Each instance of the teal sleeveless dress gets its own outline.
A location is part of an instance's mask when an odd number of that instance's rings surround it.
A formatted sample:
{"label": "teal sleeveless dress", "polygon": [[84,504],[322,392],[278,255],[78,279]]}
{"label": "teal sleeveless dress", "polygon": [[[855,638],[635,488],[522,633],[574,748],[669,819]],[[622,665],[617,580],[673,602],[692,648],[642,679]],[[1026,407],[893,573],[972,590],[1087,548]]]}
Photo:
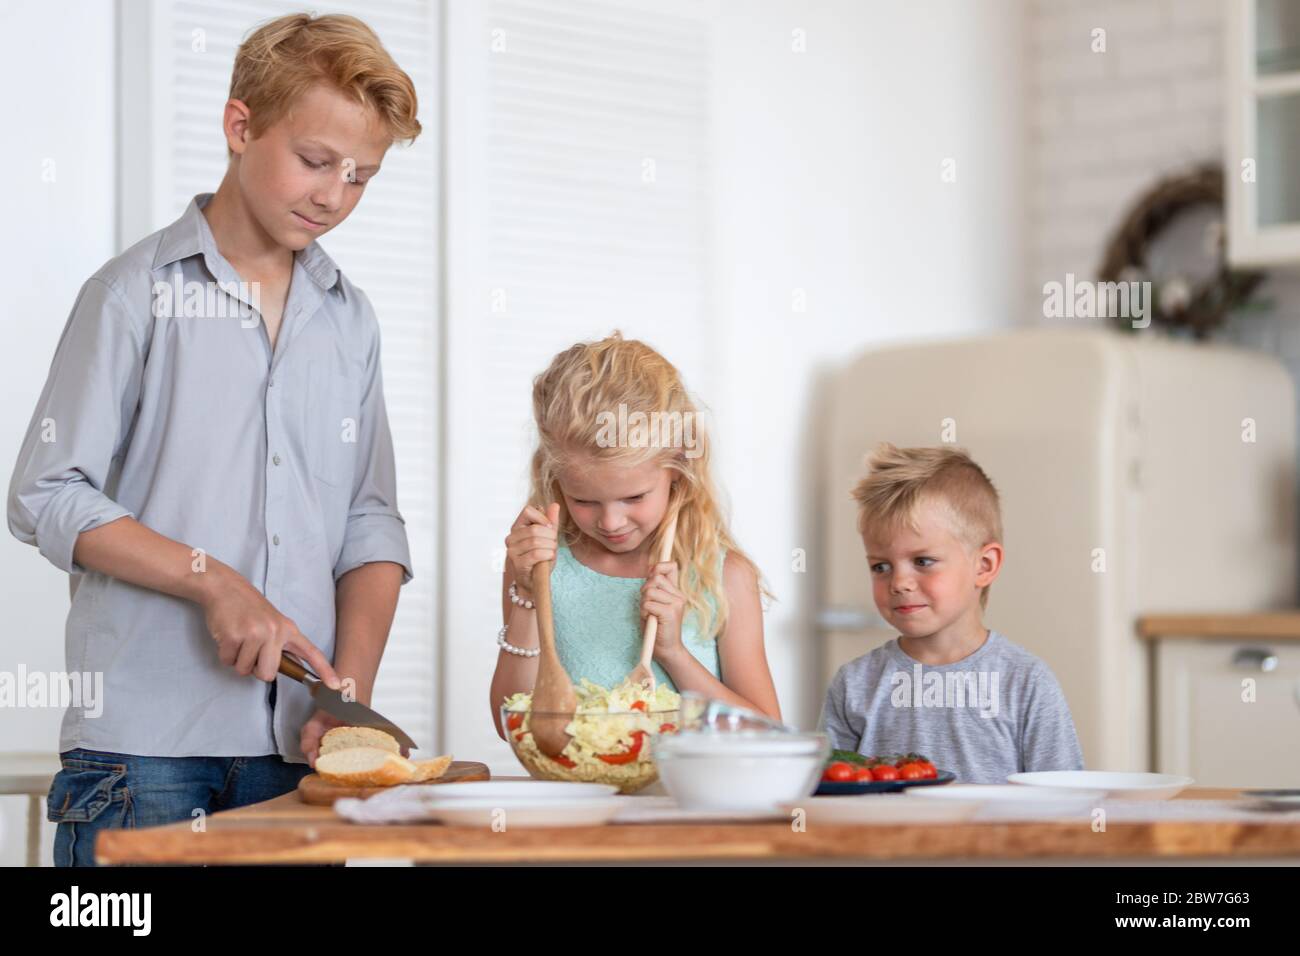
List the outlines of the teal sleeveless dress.
{"label": "teal sleeveless dress", "polygon": [[[574,683],[586,678],[606,688],[612,688],[621,682],[639,662],[643,635],[640,614],[640,591],[646,578],[624,578],[605,575],[582,564],[565,544],[560,542],[551,579],[552,604],[556,645],[562,663]],[[717,642],[713,639],[701,639],[696,614],[688,611],[682,627],[683,646],[714,676],[721,679]],[[657,682],[679,690],[656,660],[651,666]],[[713,595],[707,598],[716,610]]]}

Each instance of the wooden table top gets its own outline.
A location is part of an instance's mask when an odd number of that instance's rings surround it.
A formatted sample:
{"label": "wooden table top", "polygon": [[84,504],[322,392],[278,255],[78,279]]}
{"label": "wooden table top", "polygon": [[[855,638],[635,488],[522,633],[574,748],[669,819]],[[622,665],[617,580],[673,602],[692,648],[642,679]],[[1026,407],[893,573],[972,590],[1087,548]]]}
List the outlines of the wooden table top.
{"label": "wooden table top", "polygon": [[[211,815],[204,833],[193,833],[190,821],[139,830],[107,830],[100,835],[95,854],[102,864],[263,864],[340,863],[350,858],[407,859],[417,862],[451,864],[689,862],[847,862],[979,859],[1143,859],[1153,861],[1201,858],[1300,858],[1300,818],[1284,822],[1212,822],[1177,820],[1154,822],[1112,822],[1099,834],[1086,822],[1015,821],[837,826],[809,825],[799,833],[787,822],[656,824],[614,824],[595,827],[506,830],[442,826],[438,824],[356,825],[336,817],[331,808],[304,805],[293,792],[267,802]],[[1241,791],[1189,788],[1179,798],[1238,800]]]}

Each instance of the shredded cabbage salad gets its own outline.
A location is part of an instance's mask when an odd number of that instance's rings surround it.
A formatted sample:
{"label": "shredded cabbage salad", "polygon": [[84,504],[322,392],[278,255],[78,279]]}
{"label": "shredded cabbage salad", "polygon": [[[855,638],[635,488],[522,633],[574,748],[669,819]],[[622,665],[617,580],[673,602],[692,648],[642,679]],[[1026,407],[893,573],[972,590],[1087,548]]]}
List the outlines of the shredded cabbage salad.
{"label": "shredded cabbage salad", "polygon": [[520,760],[530,769],[545,777],[612,784],[627,792],[651,782],[657,774],[650,752],[650,738],[660,733],[676,731],[681,697],[666,684],[659,684],[652,693],[638,682],[624,682],[609,690],[584,678],[575,687],[577,705],[573,718],[564,729],[572,738],[558,758],[550,758],[537,747],[530,729],[531,693],[518,693],[506,699],[507,729]]}

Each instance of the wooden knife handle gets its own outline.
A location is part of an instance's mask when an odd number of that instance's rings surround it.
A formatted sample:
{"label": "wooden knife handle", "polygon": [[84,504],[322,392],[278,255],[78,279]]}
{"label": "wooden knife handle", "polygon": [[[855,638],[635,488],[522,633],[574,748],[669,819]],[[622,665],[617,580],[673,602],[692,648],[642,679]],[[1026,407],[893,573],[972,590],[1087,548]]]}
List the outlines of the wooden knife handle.
{"label": "wooden knife handle", "polygon": [[316,677],[305,668],[301,661],[287,651],[282,651],[279,672],[299,682],[304,682],[309,677]]}

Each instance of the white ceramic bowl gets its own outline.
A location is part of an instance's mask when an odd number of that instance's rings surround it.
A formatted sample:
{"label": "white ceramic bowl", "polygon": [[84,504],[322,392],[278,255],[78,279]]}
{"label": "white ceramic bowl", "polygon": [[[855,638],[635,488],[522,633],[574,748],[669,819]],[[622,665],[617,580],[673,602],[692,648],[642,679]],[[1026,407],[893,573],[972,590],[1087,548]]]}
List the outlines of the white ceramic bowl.
{"label": "white ceramic bowl", "polygon": [[783,804],[780,809],[788,816],[798,809],[805,811],[807,822],[813,825],[852,825],[959,822],[971,818],[981,807],[978,801],[912,801],[895,794],[870,794],[856,797],[835,796],[811,797],[805,800]]}
{"label": "white ceramic bowl", "polygon": [[773,731],[739,731],[731,732],[684,732],[656,737],[652,751],[664,788],[683,809],[724,810],[764,810],[777,808],[784,803],[806,799],[815,791],[830,747],[823,734],[796,734]]}
{"label": "white ceramic bowl", "polygon": [[1171,798],[1195,781],[1191,777],[1157,773],[1090,771],[1044,771],[1011,774],[1007,779],[1012,784],[1063,789],[1103,791],[1108,799],[1162,800]]}

